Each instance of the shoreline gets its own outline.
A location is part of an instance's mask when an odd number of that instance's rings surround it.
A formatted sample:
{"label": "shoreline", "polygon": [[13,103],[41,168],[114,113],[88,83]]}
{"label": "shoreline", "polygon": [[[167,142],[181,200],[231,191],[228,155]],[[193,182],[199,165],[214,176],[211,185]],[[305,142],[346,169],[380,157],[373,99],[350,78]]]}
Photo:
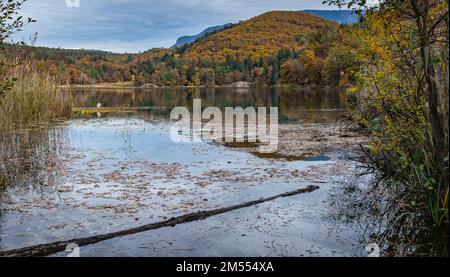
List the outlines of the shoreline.
{"label": "shoreline", "polygon": [[143,86],[131,86],[109,85],[61,85],[58,87],[65,89],[140,89],[144,90],[163,89],[190,89],[205,88],[209,89],[216,88],[224,88],[240,90],[249,89],[260,88],[264,88],[291,89],[308,90],[316,88],[323,88],[330,89],[335,88],[339,89],[339,87],[326,86],[322,86],[312,85],[303,87],[299,86],[291,85],[278,85],[272,86],[264,85],[260,85],[244,87],[237,87],[228,85],[214,86],[162,86],[147,87]]}

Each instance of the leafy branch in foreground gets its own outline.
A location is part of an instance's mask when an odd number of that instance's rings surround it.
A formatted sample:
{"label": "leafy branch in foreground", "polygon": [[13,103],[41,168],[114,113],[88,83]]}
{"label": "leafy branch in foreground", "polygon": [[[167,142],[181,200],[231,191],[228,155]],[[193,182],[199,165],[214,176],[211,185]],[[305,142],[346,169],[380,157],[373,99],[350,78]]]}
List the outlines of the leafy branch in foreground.
{"label": "leafy branch in foreground", "polygon": [[19,15],[19,11],[21,7],[27,0],[16,0],[18,1],[10,0],[2,0],[0,6],[0,44],[6,40],[11,37],[11,35],[15,33],[20,31],[23,26],[28,23],[35,22],[32,18],[24,18],[23,16]]}
{"label": "leafy branch in foreground", "polygon": [[29,18],[25,20],[19,13],[20,8],[26,0],[21,0],[17,1],[11,0],[2,0],[0,6],[0,97],[5,94],[6,91],[12,87],[15,80],[7,77],[8,70],[7,63],[3,54],[3,43],[15,33],[21,30],[21,29],[26,23],[30,23],[35,21],[33,19]]}

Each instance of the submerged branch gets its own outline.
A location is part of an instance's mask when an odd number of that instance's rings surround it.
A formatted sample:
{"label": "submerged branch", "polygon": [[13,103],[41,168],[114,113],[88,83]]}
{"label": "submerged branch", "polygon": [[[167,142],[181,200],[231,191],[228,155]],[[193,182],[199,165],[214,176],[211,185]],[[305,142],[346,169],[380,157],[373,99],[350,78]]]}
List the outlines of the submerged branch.
{"label": "submerged branch", "polygon": [[37,245],[19,249],[0,251],[0,257],[19,257],[42,256],[48,256],[66,250],[66,247],[71,244],[75,244],[79,246],[84,246],[115,238],[134,234],[166,227],[174,227],[179,224],[187,223],[202,220],[217,215],[236,210],[253,206],[280,198],[288,197],[300,194],[312,192],[320,188],[317,186],[310,185],[308,187],[294,191],[281,194],[267,198],[262,198],[258,200],[248,202],[232,206],[206,211],[200,211],[158,222],[129,229],[111,233],[82,238],[73,239],[45,244]]}

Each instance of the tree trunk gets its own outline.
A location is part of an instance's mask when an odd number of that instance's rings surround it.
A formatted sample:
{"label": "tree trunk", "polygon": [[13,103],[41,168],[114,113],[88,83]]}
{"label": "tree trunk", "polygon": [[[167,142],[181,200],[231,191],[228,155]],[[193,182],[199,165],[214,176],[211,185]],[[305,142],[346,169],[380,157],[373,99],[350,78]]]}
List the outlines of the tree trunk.
{"label": "tree trunk", "polygon": [[439,111],[440,101],[448,101],[443,97],[439,97],[445,93],[439,91],[437,81],[436,69],[432,59],[432,53],[433,49],[430,40],[430,35],[433,34],[434,30],[437,26],[432,27],[427,24],[430,16],[430,0],[422,2],[415,0],[410,0],[416,19],[417,30],[420,37],[420,46],[422,63],[423,65],[424,83],[422,88],[426,96],[428,106],[427,111],[431,129],[431,144],[433,157],[436,165],[436,173],[438,177],[439,186],[442,199],[444,199],[448,189],[449,183],[447,171],[448,163],[444,161],[445,156],[448,152],[448,142],[446,139],[444,124],[446,124],[442,118],[447,118],[441,115]]}

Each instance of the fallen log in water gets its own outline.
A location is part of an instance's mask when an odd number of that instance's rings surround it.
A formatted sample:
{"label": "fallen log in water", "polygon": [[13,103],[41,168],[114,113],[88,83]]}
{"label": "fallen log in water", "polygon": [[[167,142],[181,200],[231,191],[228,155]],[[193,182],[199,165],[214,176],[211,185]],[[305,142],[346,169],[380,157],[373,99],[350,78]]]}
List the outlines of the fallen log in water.
{"label": "fallen log in water", "polygon": [[19,249],[0,251],[0,257],[20,257],[43,256],[48,256],[63,251],[65,251],[67,246],[75,244],[79,246],[84,246],[115,238],[161,228],[166,227],[173,227],[179,224],[202,220],[217,215],[236,210],[252,206],[280,198],[292,196],[304,193],[312,192],[320,188],[312,185],[305,188],[294,191],[281,194],[267,198],[262,198],[258,200],[248,202],[232,206],[206,211],[200,211],[166,220],[145,225],[129,229],[106,234],[74,239],[27,247]]}

